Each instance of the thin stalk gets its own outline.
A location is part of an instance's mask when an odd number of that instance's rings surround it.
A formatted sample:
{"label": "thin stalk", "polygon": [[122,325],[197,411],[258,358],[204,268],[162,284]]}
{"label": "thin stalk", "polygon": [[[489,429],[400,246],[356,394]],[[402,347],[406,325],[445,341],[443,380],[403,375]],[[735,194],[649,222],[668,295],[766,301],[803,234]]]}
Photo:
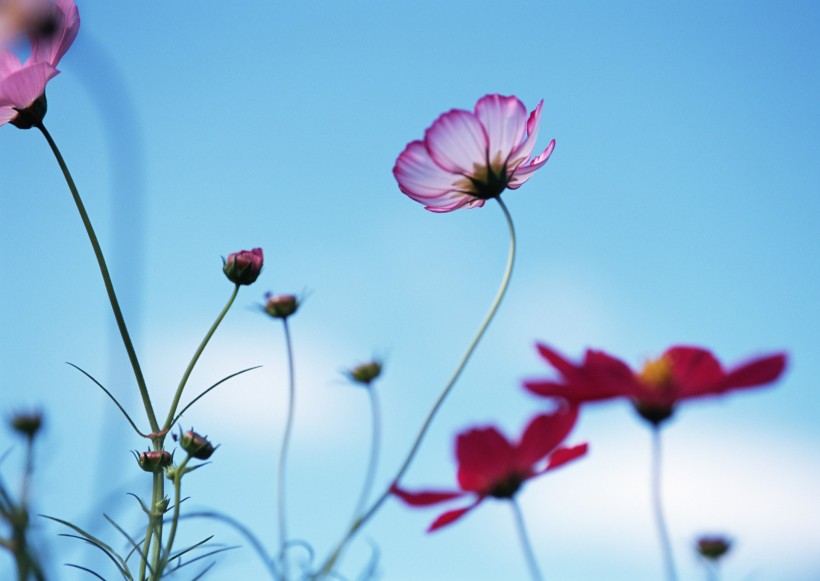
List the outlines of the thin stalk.
{"label": "thin stalk", "polygon": [[452,376],[437,399],[422,426],[404,461],[390,484],[369,508],[355,521],[331,555],[317,573],[317,578],[329,574],[333,566],[347,543],[357,532],[380,508],[390,495],[391,488],[399,482],[411,464],[435,416],[452,390],[494,317],[508,288],[514,266],[516,249],[516,236],[512,218],[504,202],[500,197],[495,197],[506,220],[509,232],[510,241],[507,264],[500,286],[487,314]]}
{"label": "thin stalk", "polygon": [[663,511],[661,492],[661,465],[662,461],[661,432],[659,427],[653,425],[652,432],[652,465],[651,480],[652,502],[655,522],[665,568],[667,581],[677,581],[677,576],[671,543]]}
{"label": "thin stalk", "polygon": [[530,573],[531,577],[534,581],[541,581],[543,578],[539,570],[538,564],[529,537],[527,533],[523,516],[520,506],[515,498],[511,498],[510,500],[515,518],[516,526],[521,544]]}
{"label": "thin stalk", "polygon": [[287,534],[286,503],[286,496],[285,491],[287,458],[292,430],[295,404],[295,381],[292,342],[287,318],[282,318],[286,346],[288,366],[288,403],[286,423],[278,465],[277,476],[278,522],[280,542],[279,559],[283,580],[288,581],[288,567],[286,562]]}
{"label": "thin stalk", "polygon": [[47,141],[61,169],[81,218],[94,252],[123,343],[129,358],[151,429],[155,432],[160,429],[153,409],[145,380],[118,301],[103,253],[79,193],[65,161],[52,137],[43,124],[39,122],[36,126],[41,132]]}
{"label": "thin stalk", "polygon": [[177,389],[166,420],[163,426],[163,430],[170,430],[185,386],[197,362],[213,335],[231,307],[237,296],[240,286],[236,284],[228,301],[204,337],[189,363],[182,377]]}
{"label": "thin stalk", "polygon": [[354,519],[358,519],[364,511],[367,501],[372,491],[379,454],[379,448],[381,436],[381,419],[379,401],[374,385],[371,384],[365,387],[368,393],[371,410],[372,437],[369,461],[361,494],[354,513]]}
{"label": "thin stalk", "polygon": [[151,577],[152,581],[158,581],[162,575],[162,571],[160,568],[160,563],[162,559],[162,539],[163,533],[164,511],[159,509],[164,497],[164,470],[154,473],[154,482],[153,486],[150,525],[154,536],[151,560],[152,566],[152,573]]}
{"label": "thin stalk", "polygon": [[182,477],[185,473],[186,466],[192,457],[189,454],[182,463],[175,469],[173,481],[174,491],[174,506],[171,524],[171,528],[166,542],[165,553],[159,568],[160,577],[167,564],[172,550],[175,537],[177,531],[180,513],[181,497],[181,481]]}

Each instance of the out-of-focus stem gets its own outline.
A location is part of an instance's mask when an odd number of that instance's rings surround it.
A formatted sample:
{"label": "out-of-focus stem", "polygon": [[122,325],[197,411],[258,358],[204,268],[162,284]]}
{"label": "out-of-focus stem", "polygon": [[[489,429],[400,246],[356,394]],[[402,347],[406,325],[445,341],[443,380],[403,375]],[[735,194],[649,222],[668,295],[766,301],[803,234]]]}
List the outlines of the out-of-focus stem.
{"label": "out-of-focus stem", "polygon": [[354,519],[358,519],[364,510],[367,501],[371,493],[378,461],[381,433],[381,421],[379,401],[375,389],[375,385],[371,384],[365,387],[368,392],[371,410],[372,434],[372,438],[370,454],[365,478],[361,494],[354,513]]}
{"label": "out-of-focus stem", "polygon": [[520,506],[515,498],[510,499],[515,518],[517,531],[528,566],[533,581],[541,581],[542,577],[537,562],[529,537],[527,533],[522,512]]}
{"label": "out-of-focus stem", "polygon": [[354,537],[357,532],[380,508],[390,495],[391,488],[399,482],[409,467],[417,452],[434,418],[455,385],[496,313],[508,288],[514,266],[516,249],[516,237],[512,218],[504,202],[500,197],[495,197],[505,217],[510,237],[510,241],[507,264],[500,286],[487,314],[452,376],[437,399],[422,426],[403,463],[388,487],[374,502],[353,524],[315,576],[319,578],[329,574],[347,543]]}
{"label": "out-of-focus stem", "polygon": [[292,342],[287,318],[282,318],[286,346],[288,366],[288,403],[286,423],[278,465],[277,478],[278,518],[280,545],[279,555],[280,567],[284,581],[287,581],[289,572],[286,561],[287,541],[286,496],[285,492],[287,460],[293,423],[295,400],[295,381]]}
{"label": "out-of-focus stem", "polygon": [[664,515],[661,494],[661,467],[662,461],[661,434],[659,426],[652,426],[652,459],[651,480],[652,502],[656,527],[661,547],[662,556],[668,581],[677,581],[677,576],[670,539]]}

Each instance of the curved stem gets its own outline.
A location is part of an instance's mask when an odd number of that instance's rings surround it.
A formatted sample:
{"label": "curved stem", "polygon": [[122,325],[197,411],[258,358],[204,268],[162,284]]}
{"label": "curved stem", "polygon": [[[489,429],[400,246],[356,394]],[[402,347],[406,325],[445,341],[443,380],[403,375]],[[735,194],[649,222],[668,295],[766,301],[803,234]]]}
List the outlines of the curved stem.
{"label": "curved stem", "polygon": [[671,581],[677,581],[677,576],[670,539],[663,511],[661,495],[661,465],[662,457],[660,428],[655,425],[652,429],[652,470],[651,479],[652,503],[656,527],[659,538],[667,579]]}
{"label": "curved stem", "polygon": [[41,131],[48,143],[61,169],[85,228],[96,258],[123,343],[128,355],[150,425],[154,433],[160,429],[153,409],[145,380],[118,301],[103,253],[79,193],[67,166],[55,142],[43,124],[39,123],[36,127]]}
{"label": "curved stem", "polygon": [[170,430],[185,386],[199,358],[220,324],[230,309],[237,296],[240,286],[236,284],[228,301],[199,345],[183,375],[177,389],[166,420],[163,427],[164,430]]}
{"label": "curved stem", "polygon": [[369,397],[371,410],[372,436],[370,455],[365,478],[361,494],[354,513],[354,519],[358,519],[364,511],[367,500],[371,494],[378,460],[381,435],[381,421],[379,401],[375,390],[375,386],[371,384],[366,387]]}
{"label": "curved stem", "polygon": [[317,574],[320,577],[329,573],[347,543],[356,533],[380,508],[390,495],[391,488],[398,483],[408,469],[418,450],[425,435],[438,411],[452,390],[496,313],[509,285],[515,260],[516,246],[516,237],[512,218],[506,206],[500,197],[495,197],[505,217],[509,232],[510,240],[507,264],[500,286],[488,312],[451,378],[434,404],[423,424],[403,463],[388,487],[367,510],[355,521],[342,540]]}
{"label": "curved stem", "polygon": [[531,576],[534,581],[541,581],[543,577],[540,573],[535,555],[528,535],[526,529],[522,512],[520,506],[515,498],[511,498],[510,502],[512,506],[520,541],[522,546]]}
{"label": "curved stem", "polygon": [[283,580],[288,581],[288,567],[285,561],[286,557],[287,540],[285,491],[286,479],[286,470],[287,456],[289,448],[293,422],[295,394],[295,383],[292,342],[287,318],[282,319],[285,337],[288,365],[289,384],[288,391],[288,407],[286,423],[278,465],[277,478],[278,520],[280,543],[279,559]]}

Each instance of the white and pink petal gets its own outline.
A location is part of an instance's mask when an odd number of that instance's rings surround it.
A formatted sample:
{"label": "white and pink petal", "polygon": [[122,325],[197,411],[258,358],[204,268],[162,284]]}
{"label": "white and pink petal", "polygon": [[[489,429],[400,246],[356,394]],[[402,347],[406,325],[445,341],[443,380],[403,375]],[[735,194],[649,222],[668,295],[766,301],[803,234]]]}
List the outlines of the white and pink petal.
{"label": "white and pink petal", "polygon": [[542,167],[547,162],[555,147],[555,140],[552,140],[545,150],[538,156],[530,161],[528,164],[519,166],[513,173],[507,186],[510,189],[517,189],[527,181],[533,173]]}
{"label": "white and pink petal", "polygon": [[475,105],[475,114],[485,129],[488,139],[488,158],[491,165],[499,167],[506,163],[514,151],[518,149],[525,135],[527,124],[527,114],[525,106],[515,97],[507,97],[496,94],[483,96]]}
{"label": "white and pink petal", "polygon": [[424,141],[431,158],[443,169],[449,172],[472,176],[475,166],[485,166],[487,162],[487,149],[488,145],[487,136],[481,123],[471,112],[455,109],[440,116],[426,132]]}

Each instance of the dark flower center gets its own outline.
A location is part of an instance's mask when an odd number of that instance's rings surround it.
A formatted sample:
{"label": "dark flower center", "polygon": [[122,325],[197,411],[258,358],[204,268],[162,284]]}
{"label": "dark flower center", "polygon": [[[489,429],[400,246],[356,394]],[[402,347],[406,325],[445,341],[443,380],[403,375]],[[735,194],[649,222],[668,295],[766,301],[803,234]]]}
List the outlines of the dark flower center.
{"label": "dark flower center", "polygon": [[492,487],[488,493],[488,496],[501,499],[511,499],[519,489],[525,479],[519,475],[514,474],[498,482]]}
{"label": "dark flower center", "polygon": [[486,166],[482,172],[474,177],[467,176],[473,187],[472,195],[481,199],[491,199],[499,196],[506,188],[510,180],[507,175],[506,164],[503,164],[497,173],[490,165]]}

